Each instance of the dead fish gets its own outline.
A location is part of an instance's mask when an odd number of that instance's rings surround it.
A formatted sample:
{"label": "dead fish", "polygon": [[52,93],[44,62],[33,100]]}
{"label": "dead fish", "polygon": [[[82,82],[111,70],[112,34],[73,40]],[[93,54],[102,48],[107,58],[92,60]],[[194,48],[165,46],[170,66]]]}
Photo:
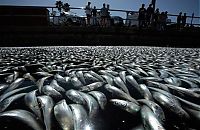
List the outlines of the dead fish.
{"label": "dead fish", "polygon": [[145,76],[149,76],[142,68],[138,67],[135,68],[141,73],[141,74]]}
{"label": "dead fish", "polygon": [[138,105],[140,104],[133,98],[129,95],[124,92],[116,87],[112,86],[108,84],[107,84],[104,86],[107,91],[113,94],[111,95],[115,97],[113,98],[118,98],[127,100],[132,102]]}
{"label": "dead fish", "polygon": [[114,76],[108,72],[104,70],[99,70],[99,73],[103,75],[106,75],[112,78],[116,77]]}
{"label": "dead fish", "polygon": [[52,111],[54,106],[54,102],[52,98],[50,96],[46,96],[47,95],[43,96],[38,96],[37,98],[40,104],[41,104],[42,112],[43,110],[44,121],[46,129],[47,130],[51,130],[52,128],[52,121],[53,111]]}
{"label": "dead fish", "polygon": [[34,112],[37,117],[39,117],[40,121],[42,118],[41,113],[39,105],[37,101],[36,92],[38,90],[34,90],[26,94],[24,98],[25,102],[25,103],[29,108],[30,109]]}
{"label": "dead fish", "polygon": [[165,130],[165,129],[161,124],[157,118],[151,110],[151,109],[146,106],[142,106],[141,109],[141,116],[144,128],[146,129],[144,130]]}
{"label": "dead fish", "polygon": [[90,124],[89,118],[85,109],[82,105],[78,104],[70,104],[69,107],[71,108],[73,116],[74,124],[74,130],[88,130],[92,129],[91,122]]}
{"label": "dead fish", "polygon": [[50,84],[50,86],[56,90],[57,91],[61,93],[65,93],[65,89],[63,88],[59,85],[58,84],[56,80],[52,80]]}
{"label": "dead fish", "polygon": [[99,82],[99,79],[98,79],[89,73],[84,73],[84,77],[86,81],[86,84],[89,84],[95,82]]}
{"label": "dead fish", "polygon": [[132,75],[128,75],[126,76],[127,84],[127,85],[131,87],[128,87],[130,92],[131,96],[134,97],[138,98],[142,98],[142,91],[141,93],[139,85]]}
{"label": "dead fish", "polygon": [[45,95],[50,96],[53,98],[61,99],[62,98],[62,94],[56,90],[51,86],[50,85],[46,85],[42,87],[42,91]]}
{"label": "dead fish", "polygon": [[164,80],[159,77],[143,77],[138,80],[152,81],[159,82],[163,81]]}
{"label": "dead fish", "polygon": [[39,121],[35,119],[38,119],[30,112],[24,110],[16,109],[18,110],[14,110],[6,111],[2,113],[0,113],[0,117],[10,117],[21,121],[25,124],[32,128],[34,130],[43,130],[43,128]]}
{"label": "dead fish", "polygon": [[3,94],[4,90],[6,90],[8,88],[9,84],[0,84],[0,96],[2,92]]}
{"label": "dead fish", "polygon": [[4,93],[6,93],[15,89],[21,85],[25,80],[24,78],[19,78],[17,79],[12,83],[9,85],[8,89],[6,89]]}
{"label": "dead fish", "polygon": [[152,95],[149,90],[145,84],[140,84],[139,86],[139,90],[141,94],[144,98],[145,99],[153,101],[153,99]]}
{"label": "dead fish", "polygon": [[164,84],[152,81],[147,81],[147,86],[152,87],[153,87],[164,90],[168,92],[170,91],[168,87],[167,88],[166,84]]}
{"label": "dead fish", "polygon": [[37,88],[33,85],[32,85],[30,86],[29,86],[21,88],[16,89],[12,91],[10,91],[1,95],[0,98],[0,102],[7,98],[8,97],[15,94],[19,92],[23,92],[24,91],[29,92],[36,89]]}
{"label": "dead fish", "polygon": [[112,104],[120,108],[121,109],[126,111],[134,115],[138,113],[140,110],[140,106],[132,102],[128,101],[126,101],[118,99],[112,99],[110,100],[111,104]]}
{"label": "dead fish", "polygon": [[[199,86],[194,83],[188,80],[183,79],[179,78],[177,78],[181,80],[181,86],[188,88],[199,88],[197,87]],[[188,86],[190,87],[185,87]]]}
{"label": "dead fish", "polygon": [[71,89],[72,90],[68,90],[65,94],[69,99],[75,103],[80,104],[86,104],[86,101],[85,100],[79,92],[79,91]]}
{"label": "dead fish", "polygon": [[35,84],[36,80],[30,73],[27,73],[22,76],[26,79],[28,79],[34,82]]}
{"label": "dead fish", "polygon": [[163,94],[156,92],[152,92],[154,99],[160,104],[167,109],[172,113],[178,117],[183,120],[188,120],[189,118],[189,117],[188,113],[184,110],[182,108],[180,105],[181,104],[178,104],[176,100],[172,98],[170,98],[167,96]]}
{"label": "dead fish", "polygon": [[94,77],[98,79],[99,81],[104,82],[105,80],[98,74],[91,70],[92,71],[87,72],[90,74]]}
{"label": "dead fish", "polygon": [[79,78],[83,85],[86,85],[86,81],[84,77],[83,71],[77,71],[76,74],[77,77]]}
{"label": "dead fish", "polygon": [[136,72],[130,69],[127,69],[127,72],[133,76],[135,78],[141,79],[139,78],[143,77],[141,76]]}
{"label": "dead fish", "polygon": [[177,79],[179,78],[172,77],[168,77],[170,78],[164,78],[164,81],[169,84],[171,84],[177,86],[181,86],[181,80]]}
{"label": "dead fish", "polygon": [[164,112],[160,106],[154,102],[146,99],[138,99],[140,100],[136,100],[141,104],[143,104],[149,107],[155,115],[164,126],[164,123],[166,120]]}
{"label": "dead fish", "polygon": [[115,77],[113,80],[116,85],[120,88],[126,93],[130,95],[129,91],[125,84],[123,82],[120,77]]}
{"label": "dead fish", "polygon": [[126,71],[121,71],[120,73],[119,71],[119,76],[125,84],[126,82]]}
{"label": "dead fish", "polygon": [[42,88],[44,85],[45,80],[46,80],[51,77],[44,77],[40,79],[36,82],[36,84],[38,87],[39,92],[42,93]]}
{"label": "dead fish", "polygon": [[80,80],[76,77],[72,77],[74,78],[71,78],[70,82],[71,80],[71,83],[75,89],[80,89],[83,85]]}
{"label": "dead fish", "polygon": [[14,71],[14,74],[12,74],[6,77],[5,79],[7,83],[11,83],[16,80],[19,76],[20,75],[19,72]]}
{"label": "dead fish", "polygon": [[89,111],[89,117],[92,119],[97,117],[99,110],[99,106],[97,102],[93,97],[88,94],[81,92],[79,92],[80,94],[86,102],[87,103],[83,105],[86,105]]}
{"label": "dead fish", "polygon": [[56,104],[54,107],[54,114],[56,119],[63,130],[73,130],[74,128],[74,124],[72,112],[71,110],[64,99],[62,100],[57,103]]}
{"label": "dead fish", "polygon": [[21,94],[17,94],[7,98],[0,102],[0,113],[6,110],[12,102],[13,102],[26,95],[26,93],[19,93]]}
{"label": "dead fish", "polygon": [[82,91],[87,92],[95,90],[103,86],[105,83],[101,82],[96,82],[89,84],[80,88],[79,90]]}
{"label": "dead fish", "polygon": [[89,94],[93,96],[97,101],[101,109],[104,110],[107,103],[107,99],[105,95],[103,95],[105,94],[99,91],[92,91],[87,94]]}
{"label": "dead fish", "polygon": [[58,74],[57,73],[54,77],[55,80],[62,86],[62,85],[66,85],[67,84],[66,79],[62,76]]}
{"label": "dead fish", "polygon": [[105,82],[111,85],[115,85],[114,84],[113,78],[112,78],[107,75],[101,75],[105,80]]}

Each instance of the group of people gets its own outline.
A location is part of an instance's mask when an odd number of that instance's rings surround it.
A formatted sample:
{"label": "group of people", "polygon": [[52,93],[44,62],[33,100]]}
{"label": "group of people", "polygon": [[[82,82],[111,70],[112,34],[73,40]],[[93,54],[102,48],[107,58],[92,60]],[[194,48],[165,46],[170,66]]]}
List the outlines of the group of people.
{"label": "group of people", "polygon": [[182,17],[182,13],[181,11],[177,17],[177,29],[181,29],[181,28],[186,26],[186,21],[187,17],[185,12],[183,16]]}
{"label": "group of people", "polygon": [[[158,7],[155,11],[155,7],[153,7],[153,4],[148,4],[150,5],[146,8],[145,9],[145,4],[142,4],[142,5],[138,12],[139,12],[138,18],[139,24],[138,22],[139,28],[139,29],[146,28],[153,28],[157,30],[166,30],[166,26],[168,17],[168,13],[167,11],[163,12],[160,12]],[[109,10],[111,5],[103,3],[103,7],[98,12],[96,7],[95,5],[92,9],[91,4],[91,2],[88,2],[84,9],[85,9],[86,17],[87,17],[86,24],[86,25],[91,26],[91,25],[105,27],[109,27],[111,24],[111,18]],[[186,26],[186,19],[187,17],[185,12],[183,16],[181,11],[177,17],[177,29],[179,29]],[[70,10],[69,4],[68,3],[64,4],[60,1],[57,1],[56,4],[56,8],[57,6],[59,11],[62,15],[61,10],[62,7],[66,12]]]}
{"label": "group of people", "polygon": [[167,11],[163,12],[160,13],[159,8],[158,8],[154,11],[153,5],[151,4],[149,4],[149,6],[146,10],[145,5],[146,4],[142,4],[142,6],[139,10],[139,17],[138,15],[139,27],[140,29],[144,28],[153,27],[157,29],[158,30],[164,30],[166,29],[166,25],[168,17],[167,15],[168,13]]}
{"label": "group of people", "polygon": [[105,27],[110,26],[110,14],[109,10],[110,6],[108,3],[107,5],[104,3],[102,8],[101,8],[99,12],[97,10],[95,5],[92,9],[91,5],[91,1],[90,3],[89,1],[85,8],[85,11],[87,19],[87,24],[88,26],[93,25],[98,25],[102,27]]}

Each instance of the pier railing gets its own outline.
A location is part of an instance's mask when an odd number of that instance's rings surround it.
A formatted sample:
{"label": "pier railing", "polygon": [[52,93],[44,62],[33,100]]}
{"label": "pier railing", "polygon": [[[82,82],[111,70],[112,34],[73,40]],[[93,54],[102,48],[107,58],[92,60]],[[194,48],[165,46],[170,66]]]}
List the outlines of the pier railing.
{"label": "pier railing", "polygon": [[[49,13],[49,15],[48,16],[51,23],[55,23],[56,18],[60,18],[61,17],[57,7],[53,6],[38,6],[35,8],[44,8],[48,9]],[[124,25],[128,26],[128,21],[133,21],[137,22],[138,20],[137,18],[131,19],[128,18],[129,13],[138,13],[138,11],[128,10],[113,9],[109,9],[109,13],[110,11],[112,15],[112,12],[119,12],[124,13],[125,18],[122,18]],[[192,26],[200,27],[200,17],[198,16],[187,15],[187,23],[185,24]],[[85,11],[84,7],[71,7],[69,8],[72,15],[82,18],[86,19],[85,15],[83,16],[81,16],[77,13],[72,13],[72,9],[74,11],[76,10],[83,11],[82,14],[86,14],[83,12]],[[168,24],[176,24],[176,17],[179,15],[173,14],[168,14],[168,18],[172,20],[170,21],[169,19]],[[45,15],[15,15],[15,17],[33,17],[48,17]],[[0,14],[0,17],[5,16],[3,17],[7,17],[14,16],[9,14],[3,15],[5,14]],[[28,7],[36,7],[34,6],[25,6]],[[100,9],[96,9],[99,11],[100,11]],[[20,5],[19,8],[21,7]]]}

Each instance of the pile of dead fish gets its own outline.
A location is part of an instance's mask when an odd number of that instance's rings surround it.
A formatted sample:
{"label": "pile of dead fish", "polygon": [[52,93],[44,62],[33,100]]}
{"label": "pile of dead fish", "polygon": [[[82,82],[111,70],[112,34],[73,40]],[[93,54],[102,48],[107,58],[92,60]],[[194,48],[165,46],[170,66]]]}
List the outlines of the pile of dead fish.
{"label": "pile of dead fish", "polygon": [[200,54],[198,49],[185,49],[146,47],[39,47],[35,48],[0,48],[0,130],[15,129],[52,130],[198,130],[200,126]]}

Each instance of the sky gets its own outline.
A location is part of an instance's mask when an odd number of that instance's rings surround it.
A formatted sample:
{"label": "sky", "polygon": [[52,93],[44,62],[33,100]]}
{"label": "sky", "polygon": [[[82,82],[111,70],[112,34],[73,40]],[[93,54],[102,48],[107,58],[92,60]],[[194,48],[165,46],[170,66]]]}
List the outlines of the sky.
{"label": "sky", "polygon": [[[199,16],[200,14],[200,0],[157,0],[156,4],[156,8],[159,8],[161,12],[162,11],[168,11],[170,15],[171,14],[178,14],[181,10],[184,14],[186,11],[187,15],[191,15],[194,11],[195,16]],[[119,9],[132,10],[137,11],[140,7],[143,2],[146,6],[146,8],[151,1],[152,0],[89,0],[92,4],[92,6],[96,6],[97,8],[101,8],[103,3],[109,4],[111,9]],[[21,5],[40,6],[54,6],[56,1],[57,0],[0,0],[0,5]],[[85,7],[86,3],[87,5],[88,0],[61,0],[64,2],[68,2],[71,6],[72,7]],[[125,18],[126,14],[124,13],[115,12],[111,12],[111,15],[115,16],[118,15],[124,18]],[[84,11],[82,11],[72,10],[72,11],[81,15],[84,15]],[[200,20],[196,20],[194,21],[198,23]],[[191,19],[188,19],[188,23],[190,20]]]}

